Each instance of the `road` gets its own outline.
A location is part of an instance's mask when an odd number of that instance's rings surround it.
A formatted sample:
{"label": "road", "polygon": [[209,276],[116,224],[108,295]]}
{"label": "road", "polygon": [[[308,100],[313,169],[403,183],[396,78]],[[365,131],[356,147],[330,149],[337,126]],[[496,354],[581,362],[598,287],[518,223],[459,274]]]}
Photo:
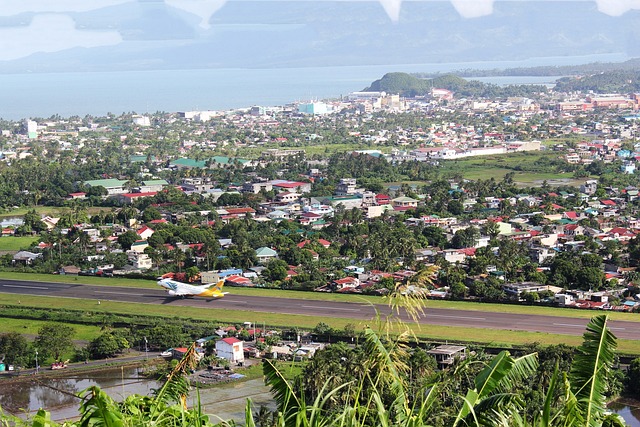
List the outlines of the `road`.
{"label": "road", "polygon": [[[117,301],[133,303],[160,304],[206,308],[215,308],[253,312],[261,312],[368,320],[374,318],[376,309],[382,314],[389,313],[389,308],[383,305],[374,306],[359,302],[338,302],[270,297],[244,296],[231,293],[220,299],[210,300],[202,298],[184,299],[176,299],[167,296],[164,290],[58,283],[0,279],[0,293],[5,293],[43,296]],[[582,335],[588,320],[566,317],[491,312],[433,308],[426,308],[420,323],[436,326],[448,326],[538,332],[572,335]],[[612,321],[608,322],[611,330],[618,338],[635,340],[640,338],[640,322]]]}

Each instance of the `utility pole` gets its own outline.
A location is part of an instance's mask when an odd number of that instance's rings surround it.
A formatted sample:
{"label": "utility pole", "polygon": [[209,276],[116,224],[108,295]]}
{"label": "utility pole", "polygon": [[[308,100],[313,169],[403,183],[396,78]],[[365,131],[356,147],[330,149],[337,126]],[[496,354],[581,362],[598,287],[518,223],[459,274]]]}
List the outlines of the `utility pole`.
{"label": "utility pole", "polygon": [[148,341],[145,335],[144,339],[145,343],[145,360],[148,360]]}
{"label": "utility pole", "polygon": [[38,351],[36,348],[35,352],[35,356],[36,370],[36,374],[40,373],[39,372],[38,357]]}

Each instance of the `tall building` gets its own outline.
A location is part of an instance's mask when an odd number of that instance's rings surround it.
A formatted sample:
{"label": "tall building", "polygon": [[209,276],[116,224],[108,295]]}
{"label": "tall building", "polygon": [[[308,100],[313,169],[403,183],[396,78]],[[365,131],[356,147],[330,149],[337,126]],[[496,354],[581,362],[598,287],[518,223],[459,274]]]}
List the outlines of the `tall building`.
{"label": "tall building", "polygon": [[33,139],[37,138],[37,126],[38,128],[37,122],[30,120],[26,120],[25,123],[28,138]]}

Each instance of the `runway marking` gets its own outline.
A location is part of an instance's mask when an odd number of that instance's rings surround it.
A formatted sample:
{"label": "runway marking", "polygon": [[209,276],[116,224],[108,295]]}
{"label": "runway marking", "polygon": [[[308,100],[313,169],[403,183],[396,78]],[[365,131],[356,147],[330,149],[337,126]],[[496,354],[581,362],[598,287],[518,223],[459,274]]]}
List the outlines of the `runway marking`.
{"label": "runway marking", "polygon": [[99,294],[110,294],[121,295],[144,296],[144,294],[134,293],[125,292],[127,293],[120,292],[108,291],[94,291],[94,293]]}
{"label": "runway marking", "polygon": [[484,321],[487,318],[473,317],[460,316],[450,315],[442,315],[430,314],[426,314],[423,318],[427,319],[430,317],[450,318],[455,319],[476,320]]}
{"label": "runway marking", "polygon": [[302,308],[309,308],[326,310],[330,310],[349,311],[361,311],[360,309],[350,308],[339,308],[331,307],[315,306],[303,305]]}
{"label": "runway marking", "polygon": [[585,328],[585,325],[568,324],[562,323],[553,323],[554,326],[559,326],[572,327]]}
{"label": "runway marking", "polygon": [[36,289],[47,290],[50,288],[46,287],[30,286],[20,285],[0,285],[4,287],[15,288]]}

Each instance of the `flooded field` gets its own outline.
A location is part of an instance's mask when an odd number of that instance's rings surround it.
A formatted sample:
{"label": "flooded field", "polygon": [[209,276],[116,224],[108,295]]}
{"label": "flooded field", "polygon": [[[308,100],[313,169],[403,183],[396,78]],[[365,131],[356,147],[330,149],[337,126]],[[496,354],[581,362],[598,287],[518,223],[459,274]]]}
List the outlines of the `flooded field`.
{"label": "flooded field", "polygon": [[[63,377],[32,377],[29,381],[13,382],[0,380],[0,404],[5,412],[24,418],[35,413],[40,408],[44,408],[51,412],[52,419],[58,421],[73,419],[77,418],[80,401],[76,394],[91,386],[97,385],[117,401],[132,394],[147,395],[160,386],[159,382],[142,377],[137,368],[126,367],[88,373],[73,374]],[[200,399],[205,413],[209,414],[214,422],[232,419],[239,421],[243,419],[247,398],[251,399],[254,406],[254,412],[259,410],[261,405],[265,405],[271,409],[275,407],[268,389],[261,378],[237,383],[228,383],[217,387],[200,390]],[[190,405],[196,405],[197,394],[194,389],[189,397]]]}
{"label": "flooded field", "polygon": [[609,409],[623,417],[626,423],[630,427],[640,427],[640,401],[631,400],[627,399],[622,399],[615,402],[610,403],[608,406]]}

